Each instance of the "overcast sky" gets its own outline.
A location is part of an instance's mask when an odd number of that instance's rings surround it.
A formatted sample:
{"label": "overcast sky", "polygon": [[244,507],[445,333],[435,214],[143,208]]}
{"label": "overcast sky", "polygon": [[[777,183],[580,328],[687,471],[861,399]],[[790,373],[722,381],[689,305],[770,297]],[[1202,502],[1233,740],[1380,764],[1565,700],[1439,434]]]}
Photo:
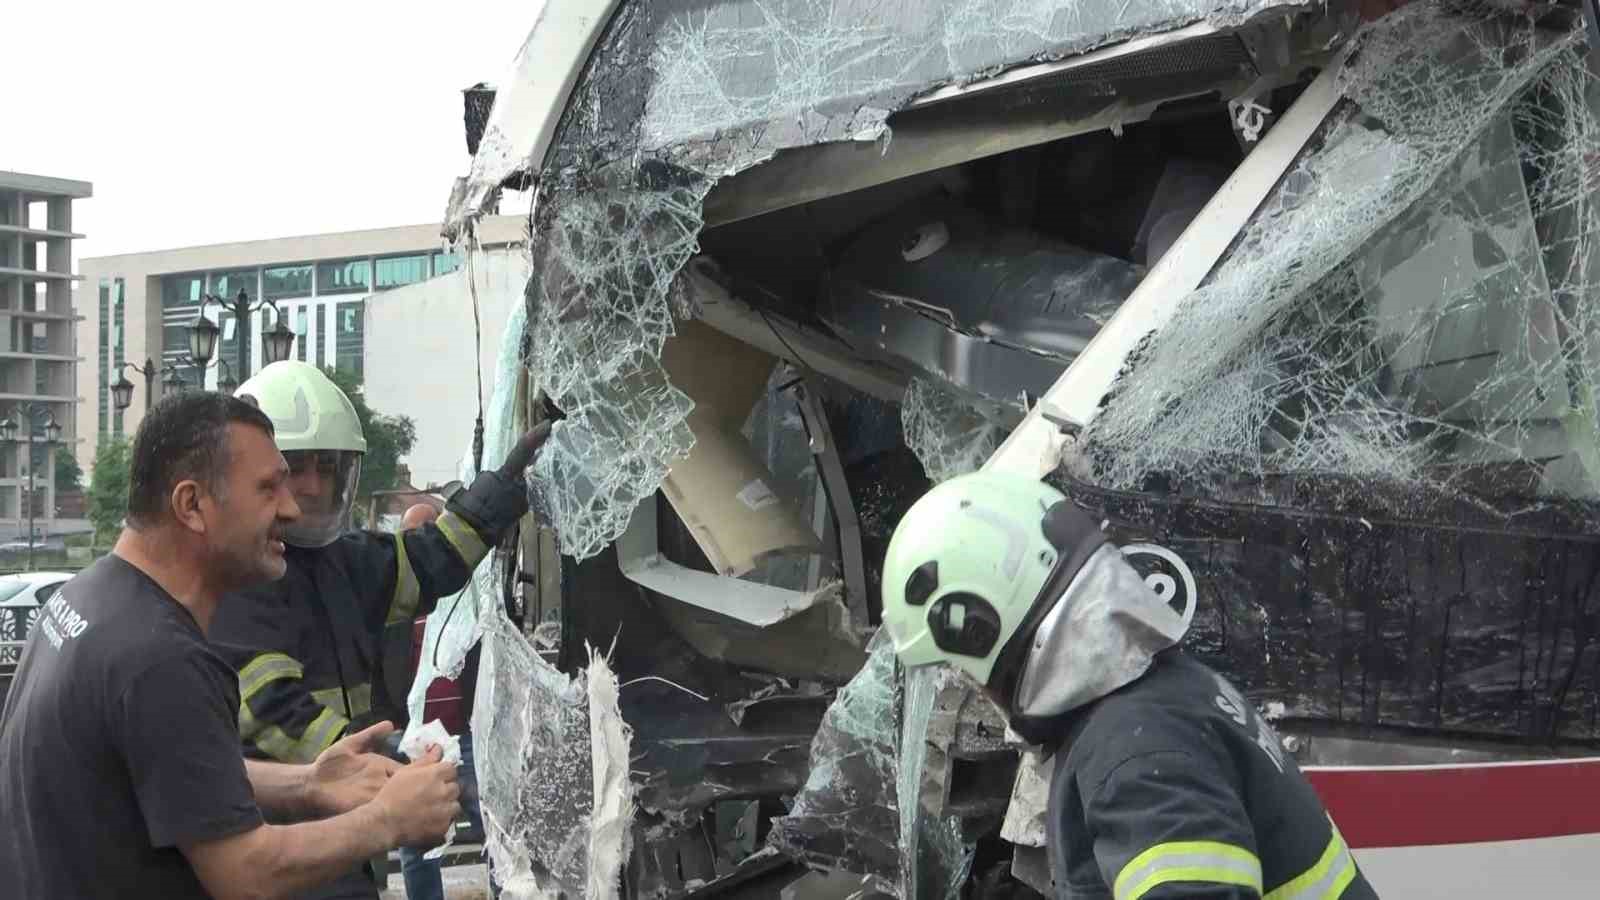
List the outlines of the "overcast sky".
{"label": "overcast sky", "polygon": [[500,82],[534,20],[543,0],[464,0],[424,4],[338,0],[238,3],[183,0],[91,3],[55,0],[5,4],[5,49],[0,55],[0,169],[92,181],[94,198],[74,204],[74,229],[89,236],[75,244],[75,258],[231,241],[440,221],[453,178],[467,171],[460,90],[479,81]]}

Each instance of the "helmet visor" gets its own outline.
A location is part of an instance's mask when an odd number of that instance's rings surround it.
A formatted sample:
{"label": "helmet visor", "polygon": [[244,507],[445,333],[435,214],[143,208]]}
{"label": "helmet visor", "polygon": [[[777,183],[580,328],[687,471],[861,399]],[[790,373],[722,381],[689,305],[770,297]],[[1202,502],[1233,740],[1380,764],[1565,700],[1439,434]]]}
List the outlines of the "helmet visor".
{"label": "helmet visor", "polygon": [[354,497],[359,480],[362,454],[356,451],[338,450],[296,450],[282,453],[290,469],[290,488],[300,509],[300,518],[283,531],[285,541],[293,546],[316,548],[328,545],[340,535],[351,528]]}

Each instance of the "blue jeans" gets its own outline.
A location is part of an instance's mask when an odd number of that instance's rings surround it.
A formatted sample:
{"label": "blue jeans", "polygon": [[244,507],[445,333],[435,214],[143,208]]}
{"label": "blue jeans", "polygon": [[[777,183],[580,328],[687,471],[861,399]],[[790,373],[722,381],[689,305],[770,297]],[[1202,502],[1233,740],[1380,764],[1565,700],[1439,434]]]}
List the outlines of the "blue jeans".
{"label": "blue jeans", "polygon": [[[402,847],[400,851],[401,870],[408,900],[444,900],[440,859],[424,859],[425,850]],[[474,827],[482,832],[483,828],[470,730],[461,735],[460,744],[462,764],[459,770],[460,801]],[[491,897],[498,897],[491,874]]]}

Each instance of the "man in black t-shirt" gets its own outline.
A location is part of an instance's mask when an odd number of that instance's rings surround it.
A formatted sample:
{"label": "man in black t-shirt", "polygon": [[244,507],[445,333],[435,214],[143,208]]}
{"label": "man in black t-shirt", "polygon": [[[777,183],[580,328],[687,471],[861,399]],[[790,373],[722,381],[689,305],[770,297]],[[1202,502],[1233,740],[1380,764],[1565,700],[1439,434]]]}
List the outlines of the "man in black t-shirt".
{"label": "man in black t-shirt", "polygon": [[[214,393],[191,393],[165,400],[147,414],[133,445],[127,527],[111,554],[70,580],[40,613],[0,721],[0,894],[19,898],[281,896],[313,886],[394,845],[436,844],[458,811],[454,768],[434,752],[404,768],[367,752],[391,728],[382,724],[337,743],[307,767],[247,762],[239,755],[237,675],[207,644],[206,631],[220,596],[284,574],[280,528],[298,515],[268,418],[245,402]],[[286,826],[263,824],[262,808],[282,819],[333,818]]]}

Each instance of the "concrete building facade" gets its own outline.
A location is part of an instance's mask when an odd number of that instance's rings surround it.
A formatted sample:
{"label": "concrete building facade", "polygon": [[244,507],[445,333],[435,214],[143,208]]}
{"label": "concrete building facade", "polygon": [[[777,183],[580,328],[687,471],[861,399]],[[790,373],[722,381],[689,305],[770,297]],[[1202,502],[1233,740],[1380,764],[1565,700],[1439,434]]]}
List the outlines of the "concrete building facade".
{"label": "concrete building facade", "polygon": [[[461,267],[460,255],[441,249],[438,225],[412,226],[233,243],[83,259],[82,278],[98,292],[98,303],[85,309],[77,336],[82,346],[98,348],[83,364],[84,394],[77,411],[84,439],[79,446],[79,462],[89,471],[99,442],[133,435],[150,401],[160,399],[165,377],[214,388],[225,371],[241,383],[262,365],[262,333],[276,324],[272,305],[251,314],[245,371],[235,371],[238,334],[231,313],[205,303],[205,315],[221,328],[215,359],[201,372],[188,359],[188,326],[200,312],[205,293],[232,299],[242,288],[253,301],[270,300],[296,336],[293,358],[353,372],[364,383],[392,383],[391,368],[409,381],[426,380],[435,369],[407,358],[403,347],[375,348],[368,326],[375,312],[415,294],[404,289],[431,283]],[[431,311],[445,322],[400,315],[412,331],[460,330],[468,337],[463,352],[471,360],[472,310],[469,306]],[[486,252],[524,242],[525,218],[504,215],[483,220],[478,233]],[[370,405],[381,413],[414,415],[412,397],[365,389]],[[120,371],[136,386],[129,409],[117,412],[110,390]],[[142,370],[148,360],[154,372],[148,386]]]}
{"label": "concrete building facade", "polygon": [[[479,256],[472,268],[482,338],[475,337],[472,313],[473,295],[466,268],[394,291],[367,307],[364,394],[375,410],[406,413],[416,424],[417,440],[406,460],[415,487],[446,483],[458,476],[460,463],[470,446],[477,412],[474,347],[483,377],[484,404],[490,404],[495,386],[497,359],[513,305],[522,302],[529,275],[529,260],[521,247],[487,251]],[[427,371],[428,377],[418,378],[417,371]]]}
{"label": "concrete building facade", "polygon": [[0,416],[17,423],[19,440],[0,442],[0,522],[19,531],[28,518],[29,471],[33,474],[32,510],[37,531],[48,533],[55,519],[54,459],[59,447],[45,444],[46,424],[52,420],[61,427],[60,452],[72,452],[82,437],[77,427],[79,349],[74,286],[82,278],[73,271],[72,242],[84,236],[73,231],[73,201],[92,197],[92,184],[81,181],[0,171]]}

